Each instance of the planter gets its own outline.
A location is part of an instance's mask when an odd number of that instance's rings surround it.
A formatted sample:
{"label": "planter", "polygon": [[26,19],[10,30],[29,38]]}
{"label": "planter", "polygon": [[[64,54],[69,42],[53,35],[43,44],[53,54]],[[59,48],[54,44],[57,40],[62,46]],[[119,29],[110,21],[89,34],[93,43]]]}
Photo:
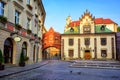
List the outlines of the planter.
{"label": "planter", "polygon": [[0,22],[4,24],[7,23],[7,18],[4,16],[0,16]]}
{"label": "planter", "polygon": [[32,31],[28,29],[27,32],[28,34],[32,33]]}
{"label": "planter", "polygon": [[34,34],[34,37],[37,38],[39,36],[36,34]]}
{"label": "planter", "polygon": [[32,6],[29,4],[27,4],[27,7],[31,10],[32,10]]}
{"label": "planter", "polygon": [[22,27],[20,24],[15,24],[15,28],[19,30],[23,28]]}
{"label": "planter", "polygon": [[4,65],[0,65],[0,70],[4,70],[5,68],[5,66]]}
{"label": "planter", "polygon": [[25,65],[24,53],[22,49],[22,51],[20,57],[19,65],[20,67],[24,67]]}
{"label": "planter", "polygon": [[28,55],[27,57],[26,55],[24,59],[26,60],[24,61],[26,61],[30,60],[29,59]]}
{"label": "planter", "polygon": [[24,67],[25,66],[25,62],[23,62],[19,63],[20,68],[21,67]]}

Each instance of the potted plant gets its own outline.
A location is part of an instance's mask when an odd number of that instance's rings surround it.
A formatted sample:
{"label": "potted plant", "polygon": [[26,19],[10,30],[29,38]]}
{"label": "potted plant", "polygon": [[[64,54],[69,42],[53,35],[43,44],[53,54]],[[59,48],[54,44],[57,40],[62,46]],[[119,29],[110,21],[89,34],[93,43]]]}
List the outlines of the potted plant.
{"label": "potted plant", "polygon": [[2,15],[2,17],[0,14],[0,22],[4,24],[7,23],[7,18],[6,17]]}
{"label": "potted plant", "polygon": [[31,10],[32,10],[32,6],[29,4],[27,4],[27,7]]}
{"label": "potted plant", "polygon": [[28,61],[30,59],[28,58],[30,57],[26,56],[24,57],[25,61]]}
{"label": "potted plant", "polygon": [[29,34],[33,32],[29,29],[27,29],[27,33]]}
{"label": "potted plant", "polygon": [[4,70],[4,59],[1,49],[0,50],[0,70]]}
{"label": "potted plant", "polygon": [[19,66],[24,67],[25,65],[25,58],[23,50],[22,51],[20,57],[20,59]]}
{"label": "potted plant", "polygon": [[19,30],[23,27],[19,24],[15,24],[15,28]]}
{"label": "potted plant", "polygon": [[37,37],[39,36],[36,34],[34,34],[35,39]]}

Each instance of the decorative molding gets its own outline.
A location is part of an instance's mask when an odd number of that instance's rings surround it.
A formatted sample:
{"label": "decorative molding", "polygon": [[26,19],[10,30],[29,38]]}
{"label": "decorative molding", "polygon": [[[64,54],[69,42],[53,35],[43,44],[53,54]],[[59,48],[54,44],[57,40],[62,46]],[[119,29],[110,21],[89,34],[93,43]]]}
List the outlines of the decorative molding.
{"label": "decorative molding", "polygon": [[20,9],[21,11],[24,10],[24,7],[19,3],[15,0],[14,2],[13,0],[13,4],[16,5],[14,6]]}
{"label": "decorative molding", "polygon": [[26,10],[27,16],[28,14],[31,18],[33,16],[32,12],[28,10]]}

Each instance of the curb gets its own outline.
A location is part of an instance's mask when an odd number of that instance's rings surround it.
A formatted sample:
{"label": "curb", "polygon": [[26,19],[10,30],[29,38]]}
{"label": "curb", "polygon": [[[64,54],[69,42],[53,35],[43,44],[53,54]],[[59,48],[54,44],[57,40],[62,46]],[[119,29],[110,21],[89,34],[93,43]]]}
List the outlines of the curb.
{"label": "curb", "polygon": [[42,65],[35,67],[27,69],[25,69],[18,71],[9,73],[4,75],[0,75],[0,78],[4,78],[4,77],[16,74],[20,73],[25,72],[36,69],[48,64],[49,62],[50,61],[47,62],[42,64]]}

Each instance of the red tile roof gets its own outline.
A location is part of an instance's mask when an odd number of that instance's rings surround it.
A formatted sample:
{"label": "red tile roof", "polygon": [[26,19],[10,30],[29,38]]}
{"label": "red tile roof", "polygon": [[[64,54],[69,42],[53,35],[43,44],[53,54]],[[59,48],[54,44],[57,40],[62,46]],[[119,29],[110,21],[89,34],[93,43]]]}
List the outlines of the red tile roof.
{"label": "red tile roof", "polygon": [[80,21],[72,21],[69,25],[69,27],[79,26],[80,25]]}
{"label": "red tile roof", "polygon": [[[112,19],[107,18],[109,19],[97,18],[95,19],[94,20],[95,24],[107,24],[116,23],[111,20]],[[77,21],[72,21],[69,25],[69,27],[80,26],[80,21],[79,20]]]}
{"label": "red tile roof", "polygon": [[111,20],[112,19],[107,18],[109,19],[97,18],[94,20],[95,24],[107,24],[116,23]]}

